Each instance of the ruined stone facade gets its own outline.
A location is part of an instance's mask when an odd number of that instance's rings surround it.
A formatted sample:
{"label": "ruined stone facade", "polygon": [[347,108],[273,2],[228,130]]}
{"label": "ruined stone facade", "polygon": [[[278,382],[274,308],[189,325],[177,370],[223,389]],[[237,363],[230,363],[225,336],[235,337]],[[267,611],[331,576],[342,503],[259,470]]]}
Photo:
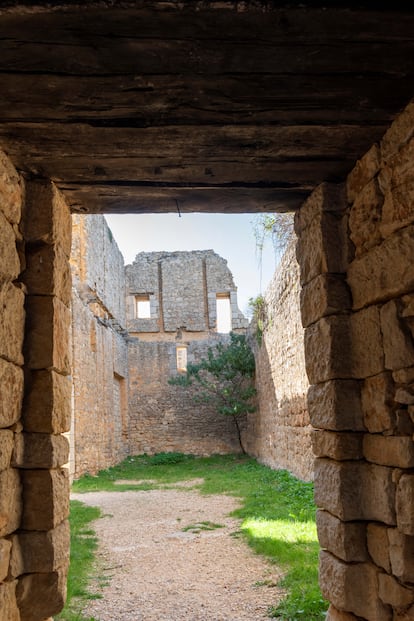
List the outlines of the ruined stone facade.
{"label": "ruined stone facade", "polygon": [[[215,453],[236,452],[240,450],[233,419],[218,414],[210,405],[201,403],[195,406],[191,389],[168,385],[168,378],[185,369],[186,362],[197,362],[206,355],[208,348],[229,338],[217,331],[217,308],[223,300],[227,306],[229,323],[226,330],[245,331],[248,322],[238,310],[236,288],[226,261],[211,250],[205,251],[139,253],[132,265],[126,266],[127,289],[127,324],[129,335],[129,440],[131,453],[153,453],[167,451],[178,451],[203,455]],[[147,301],[147,317],[140,317],[138,303]]]}
{"label": "ruined stone facade", "polygon": [[256,368],[257,410],[249,416],[246,437],[248,452],[270,467],[287,469],[300,479],[309,480],[313,478],[313,455],[311,445],[311,427],[307,407],[306,396],[309,384],[306,374],[304,351],[304,331],[301,323],[300,306],[300,282],[299,267],[295,254],[296,239],[292,238],[264,296],[264,327],[260,345],[255,336],[256,326],[253,321],[250,331],[250,340],[255,352]]}

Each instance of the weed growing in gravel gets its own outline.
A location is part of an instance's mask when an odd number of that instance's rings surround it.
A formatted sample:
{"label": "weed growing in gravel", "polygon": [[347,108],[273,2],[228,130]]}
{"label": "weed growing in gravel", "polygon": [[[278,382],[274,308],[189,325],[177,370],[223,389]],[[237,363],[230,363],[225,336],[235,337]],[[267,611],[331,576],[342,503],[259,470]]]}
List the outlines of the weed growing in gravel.
{"label": "weed growing in gravel", "polygon": [[[315,506],[313,500],[313,485],[296,479],[286,471],[275,471],[257,463],[254,459],[238,456],[216,456],[205,458],[198,458],[178,453],[162,454],[151,457],[145,455],[128,458],[117,466],[101,472],[97,477],[85,476],[73,484],[74,491],[117,491],[161,488],[165,485],[196,478],[204,480],[197,487],[202,494],[218,494],[223,493],[240,498],[241,506],[232,514],[243,520],[240,529],[241,533],[256,552],[265,556],[282,569],[283,577],[278,585],[286,589],[287,595],[280,604],[269,609],[269,616],[284,621],[321,621],[326,612],[327,602],[323,600],[318,585],[318,547],[315,523]],[[122,479],[122,485],[115,482]]]}
{"label": "weed growing in gravel", "polygon": [[202,531],[210,531],[224,527],[224,525],[215,523],[210,521],[203,521],[195,524],[191,524],[186,526],[181,529],[184,532],[200,533]]}
{"label": "weed growing in gravel", "polygon": [[99,597],[88,590],[97,546],[97,539],[94,532],[89,526],[90,522],[100,517],[100,510],[95,507],[87,506],[80,502],[72,500],[70,510],[71,539],[70,562],[68,581],[67,600],[64,610],[58,615],[54,617],[56,621],[97,621],[90,617],[84,617],[80,612],[86,600]]}

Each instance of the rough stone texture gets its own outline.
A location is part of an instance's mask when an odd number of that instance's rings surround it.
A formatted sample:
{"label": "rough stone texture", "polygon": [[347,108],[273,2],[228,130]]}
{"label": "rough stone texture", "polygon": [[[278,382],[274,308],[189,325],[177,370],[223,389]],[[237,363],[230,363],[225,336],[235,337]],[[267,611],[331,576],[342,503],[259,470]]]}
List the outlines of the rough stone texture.
{"label": "rough stone texture", "polygon": [[4,429],[5,430],[0,430],[0,471],[8,468],[11,462],[11,458],[13,451],[14,439],[14,435],[13,431]]}
{"label": "rough stone texture", "polygon": [[320,557],[320,583],[322,592],[325,597],[330,599],[335,607],[341,610],[349,611],[369,621],[392,621],[392,609],[381,602],[378,595],[378,579],[379,571],[372,563],[363,563],[347,564],[327,552],[322,551]]}
{"label": "rough stone texture", "polygon": [[403,436],[387,436],[368,434],[364,436],[363,445],[363,449],[364,455],[367,461],[378,464],[388,466],[392,466],[400,468],[414,468],[414,443],[411,437]]}
{"label": "rough stone texture", "polygon": [[381,153],[378,145],[374,144],[369,150],[361,159],[357,161],[355,166],[348,176],[346,186],[348,202],[352,203],[369,183],[377,174],[379,172],[380,168]]}
{"label": "rough stone texture", "polygon": [[311,435],[312,441],[312,448],[316,457],[328,457],[332,459],[340,461],[345,460],[360,460],[363,456],[362,444],[363,440],[363,434],[349,433],[344,432],[336,433],[329,431],[317,430],[313,430]]}
{"label": "rough stone texture", "polygon": [[367,527],[367,545],[369,553],[374,563],[379,567],[383,569],[389,574],[391,571],[391,566],[389,548],[388,531],[387,526],[376,523],[369,523]]}
{"label": "rough stone texture", "polygon": [[385,365],[387,369],[396,370],[414,365],[414,341],[410,332],[404,325],[399,315],[399,306],[395,300],[393,300],[382,306],[381,311],[381,329],[383,338],[385,357]]}
{"label": "rough stone texture", "polygon": [[348,316],[338,315],[323,318],[305,329],[305,350],[306,370],[310,384],[317,384],[328,380],[353,378],[353,357],[350,345],[350,324]]}
{"label": "rough stone texture", "polygon": [[414,289],[414,274],[412,268],[414,261],[414,250],[412,242],[414,231],[414,226],[409,226],[398,231],[393,235],[384,240],[382,244],[373,248],[367,253],[355,259],[348,268],[347,279],[352,293],[354,308],[358,309],[366,305],[388,300],[409,292]]}
{"label": "rough stone texture", "polygon": [[9,468],[0,472],[0,536],[8,535],[14,531],[19,527],[22,511],[21,486],[19,472],[15,469]]}
{"label": "rough stone texture", "polygon": [[125,280],[123,259],[103,216],[74,216],[72,254],[71,261],[73,277],[72,316],[72,355],[73,403],[71,439],[71,474],[77,477],[86,472],[95,473],[119,462],[127,456],[129,448],[128,429],[128,397],[127,393],[128,371],[127,342],[125,336]]}
{"label": "rough stone texture", "polygon": [[346,312],[351,306],[351,298],[348,286],[342,277],[338,275],[328,274],[320,274],[302,288],[300,296],[300,309],[303,327],[307,327],[322,317]]}
{"label": "rough stone texture", "polygon": [[389,604],[396,608],[404,608],[413,603],[414,601],[414,593],[412,589],[406,588],[401,585],[391,576],[384,574],[379,574],[378,578],[379,586],[379,597],[385,604]]}
{"label": "rough stone texture", "polygon": [[309,480],[313,477],[313,463],[310,439],[310,423],[306,401],[307,381],[304,362],[303,331],[300,320],[299,291],[299,270],[295,255],[294,239],[292,240],[285,253],[265,294],[266,321],[261,346],[256,343],[253,324],[250,330],[250,341],[254,347],[256,367],[257,411],[249,416],[246,436],[248,452],[272,467],[287,469],[302,479]]}
{"label": "rough stone texture", "polygon": [[23,398],[23,372],[19,367],[1,358],[0,359],[0,381],[1,385],[0,400],[0,428],[8,427],[17,422],[21,414],[21,406]]}
{"label": "rough stone texture", "polygon": [[398,529],[394,528],[388,530],[389,545],[391,566],[393,575],[395,576],[403,582],[412,583],[414,582],[414,537],[402,534]]}
{"label": "rough stone texture", "polygon": [[357,431],[361,431],[365,429],[362,417],[360,394],[360,386],[359,382],[352,380],[333,380],[317,384],[311,385],[308,392],[308,405],[311,422],[314,427],[324,429],[338,431],[352,430]]}
{"label": "rough stone texture", "polygon": [[23,417],[25,429],[30,432],[49,433],[56,434],[66,432],[70,430],[71,410],[71,379],[52,370],[39,370],[30,372],[30,380],[28,383],[28,391],[24,399]]}
{"label": "rough stone texture", "polygon": [[67,469],[40,470],[22,470],[23,494],[23,512],[21,525],[23,529],[48,531],[54,528],[69,516],[69,478]]}
{"label": "rough stone texture", "polygon": [[414,151],[414,138],[404,145],[388,164],[386,168],[387,174],[387,180],[384,204],[382,214],[381,233],[385,238],[397,230],[414,222],[413,200],[414,196],[414,177],[412,168],[412,164]]}
{"label": "rough stone texture", "polygon": [[70,374],[69,350],[70,311],[66,305],[54,296],[27,296],[27,310],[28,318],[26,339],[25,343],[26,359],[28,367],[33,370],[44,369],[52,369],[64,374]]}
{"label": "rough stone texture", "polygon": [[38,433],[22,433],[16,435],[13,458],[13,466],[21,468],[27,468],[31,469],[36,468],[57,468],[66,464],[69,456],[69,443],[67,438],[62,435],[54,435]]}
{"label": "rough stone texture", "polygon": [[19,610],[17,606],[16,595],[16,591],[17,581],[10,582],[5,582],[0,584],[0,621],[21,621]]}
{"label": "rough stone texture", "polygon": [[17,278],[21,270],[19,255],[16,246],[16,234],[12,224],[10,224],[3,213],[0,207],[0,282],[11,281]]}
{"label": "rough stone texture", "polygon": [[380,243],[382,237],[380,231],[380,226],[382,209],[383,197],[379,187],[378,180],[374,178],[356,195],[349,218],[350,236],[356,247],[356,256],[363,254],[372,247]]}
{"label": "rough stone texture", "polygon": [[[403,474],[398,482],[396,498],[397,525],[399,530],[406,535],[414,536],[414,514],[413,510],[414,502],[414,474]],[[411,438],[407,438],[413,444],[414,444]]]}
{"label": "rough stone texture", "polygon": [[0,307],[2,311],[0,315],[0,357],[15,363],[17,365],[23,365],[23,360],[22,353],[25,315],[24,310],[24,293],[20,288],[9,282],[0,285]]}
{"label": "rough stone texture", "polygon": [[26,268],[22,275],[22,280],[25,284],[29,295],[56,295],[64,304],[69,305],[71,298],[71,276],[70,267],[66,255],[60,246],[54,246],[43,244],[40,246],[36,244],[34,247],[29,247],[26,256]]}
{"label": "rough stone texture", "polygon": [[28,532],[24,530],[13,536],[12,542],[13,544],[11,558],[11,573],[13,578],[23,574],[52,572],[67,565],[69,558],[70,532],[69,522],[65,520],[54,529],[46,532],[36,531]]}
{"label": "rough stone texture", "polygon": [[375,305],[353,314],[350,319],[350,346],[352,350],[352,363],[353,377],[360,378],[366,378],[381,373],[384,369],[384,354],[382,345],[382,341],[379,309]]}
{"label": "rough stone texture", "polygon": [[17,590],[17,600],[20,612],[20,621],[42,621],[51,615],[58,613],[63,607],[66,596],[66,584],[67,570],[62,568],[57,571],[46,573],[38,573],[28,574],[21,577],[18,583]]}
{"label": "rough stone texture", "polygon": [[12,546],[11,541],[4,539],[0,539],[0,583],[4,581],[8,574],[9,568],[11,548]]}
{"label": "rough stone texture", "polygon": [[325,621],[358,621],[356,616],[351,613],[340,611],[331,604],[328,609]]}
{"label": "rough stone texture", "polygon": [[343,522],[328,512],[324,511],[318,510],[316,516],[318,536],[321,547],[327,550],[344,561],[353,562],[364,561],[368,560],[366,541],[366,525],[362,522]]}
{"label": "rough stone texture", "polygon": [[366,379],[362,384],[361,399],[364,421],[365,426],[370,433],[375,433],[389,431],[393,429],[395,422],[394,384],[390,373],[383,373]]}
{"label": "rough stone texture", "polygon": [[5,217],[12,224],[17,224],[20,222],[23,199],[24,199],[24,182],[9,159],[4,152],[0,150],[0,208]]}

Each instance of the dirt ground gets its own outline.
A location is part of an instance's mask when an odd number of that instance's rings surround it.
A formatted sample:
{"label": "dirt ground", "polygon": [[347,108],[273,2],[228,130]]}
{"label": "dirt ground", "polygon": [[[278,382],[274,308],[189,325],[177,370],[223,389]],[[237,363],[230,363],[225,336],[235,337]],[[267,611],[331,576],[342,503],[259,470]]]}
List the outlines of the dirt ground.
{"label": "dirt ground", "polygon": [[[118,492],[94,492],[72,495],[84,503],[100,507],[104,516],[93,524],[100,541],[98,555],[101,577],[107,578],[106,585],[97,588],[103,599],[92,600],[84,610],[84,614],[93,616],[100,621],[261,621],[267,618],[267,607],[276,604],[283,592],[275,586],[280,576],[278,568],[255,554],[237,534],[241,522],[228,516],[238,505],[237,499],[223,495],[203,496],[193,489],[163,489],[161,490]],[[196,526],[203,522],[220,526],[209,531]]]}

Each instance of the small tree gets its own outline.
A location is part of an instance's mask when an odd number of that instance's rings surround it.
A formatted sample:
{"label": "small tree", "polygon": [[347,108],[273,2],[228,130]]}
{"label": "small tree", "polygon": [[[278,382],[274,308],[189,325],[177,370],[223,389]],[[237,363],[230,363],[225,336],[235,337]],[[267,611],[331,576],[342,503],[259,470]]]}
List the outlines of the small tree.
{"label": "small tree", "polygon": [[186,374],[170,377],[169,384],[187,387],[195,385],[197,391],[193,397],[196,403],[202,402],[212,404],[220,414],[233,417],[242,453],[246,454],[242,441],[240,423],[241,417],[256,410],[251,401],[256,393],[254,385],[255,361],[252,351],[248,344],[244,335],[230,333],[230,343],[219,343],[213,348],[208,348],[207,355],[197,364],[188,364]]}

